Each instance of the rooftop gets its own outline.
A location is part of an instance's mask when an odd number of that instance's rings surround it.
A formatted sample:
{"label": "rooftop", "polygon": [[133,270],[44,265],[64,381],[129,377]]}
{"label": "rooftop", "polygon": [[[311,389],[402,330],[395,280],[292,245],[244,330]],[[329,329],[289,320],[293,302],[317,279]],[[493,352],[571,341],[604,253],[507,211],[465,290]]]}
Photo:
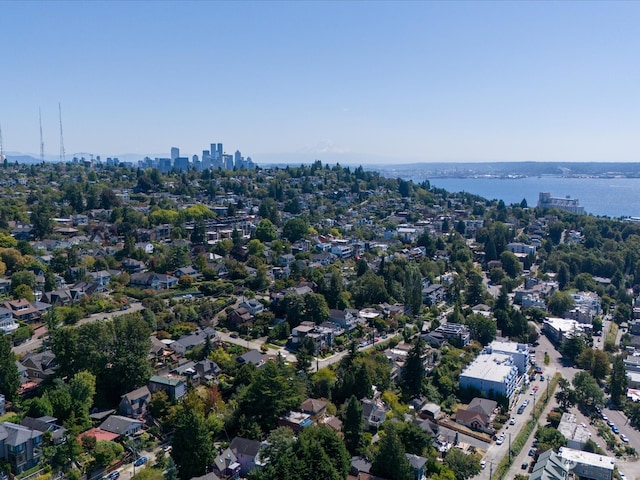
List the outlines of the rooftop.
{"label": "rooftop", "polygon": [[494,340],[489,344],[489,348],[495,351],[505,352],[520,353],[528,353],[528,347],[526,344],[509,341]]}
{"label": "rooftop", "polygon": [[615,466],[615,458],[604,455],[593,453],[572,449],[565,447],[561,447],[559,451],[559,455],[565,462],[568,461],[601,468],[609,470],[613,470]]}
{"label": "rooftop", "polygon": [[589,438],[589,434],[588,429],[577,424],[576,415],[568,412],[562,414],[562,418],[558,427],[558,431],[563,434],[566,439],[585,444]]}
{"label": "rooftop", "polygon": [[517,367],[512,364],[512,359],[510,355],[495,353],[489,354],[481,354],[472,362],[467,366],[461,374],[461,377],[467,377],[485,380],[495,382],[503,382],[505,378],[509,376],[515,369],[517,372]]}

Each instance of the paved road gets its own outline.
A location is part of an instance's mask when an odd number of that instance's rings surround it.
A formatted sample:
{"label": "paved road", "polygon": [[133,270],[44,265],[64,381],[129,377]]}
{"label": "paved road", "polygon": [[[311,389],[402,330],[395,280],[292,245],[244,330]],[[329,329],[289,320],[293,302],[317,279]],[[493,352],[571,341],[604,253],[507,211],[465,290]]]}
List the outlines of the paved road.
{"label": "paved road", "polygon": [[[517,424],[504,431],[507,435],[504,442],[501,446],[493,443],[489,446],[483,458],[486,462],[486,467],[475,478],[479,480],[489,480],[491,473],[508,453],[509,432],[513,441],[525,423],[531,417],[534,403],[539,400],[541,395],[546,395],[547,377],[552,377],[558,372],[571,381],[579,369],[564,366],[561,356],[547,337],[541,335],[538,344],[534,349],[538,364],[543,369],[544,381],[540,381],[540,375],[537,375],[530,389],[518,398],[516,405],[521,405],[527,398],[531,401],[522,414],[512,412]],[[506,477],[507,480],[512,480],[516,474],[526,474],[527,472],[521,469],[521,464],[533,460],[527,455],[533,441],[534,430],[521,452],[513,461],[512,466]],[[547,413],[556,406],[555,398],[551,398],[542,415],[542,420],[537,423],[544,425]],[[544,352],[549,353],[549,365],[544,365]],[[534,386],[538,386],[538,391],[535,396],[531,394]]]}
{"label": "paved road", "polygon": [[[232,337],[232,333],[226,333],[216,329],[219,338],[224,342],[234,344],[250,349],[260,350],[262,346],[266,343],[267,337],[263,337],[253,340],[248,341],[238,337]],[[311,372],[315,372],[319,369],[327,367],[339,361],[348,354],[348,350],[344,350],[325,358],[314,357],[311,368]],[[295,354],[283,347],[276,349],[269,347],[269,353],[273,354],[279,352],[287,362],[295,363],[297,360]],[[357,349],[360,351],[365,351],[373,347],[373,343]]]}
{"label": "paved road", "polygon": [[[43,340],[48,332],[46,326],[43,326],[37,329],[33,337],[29,340],[17,346],[13,347],[13,350],[16,355],[20,355],[32,351],[39,349],[42,346]],[[130,303],[130,307],[126,310],[118,310],[107,313],[97,313],[79,320],[76,325],[80,325],[99,320],[103,320],[110,319],[114,317],[135,312],[144,309],[144,308],[140,302]]]}

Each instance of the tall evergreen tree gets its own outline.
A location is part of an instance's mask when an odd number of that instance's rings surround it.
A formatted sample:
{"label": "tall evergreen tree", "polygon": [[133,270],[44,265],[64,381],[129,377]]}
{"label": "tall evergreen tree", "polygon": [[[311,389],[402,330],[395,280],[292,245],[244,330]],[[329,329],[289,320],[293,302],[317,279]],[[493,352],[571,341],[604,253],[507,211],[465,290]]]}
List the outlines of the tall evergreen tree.
{"label": "tall evergreen tree", "polygon": [[408,353],[407,358],[402,375],[402,381],[401,385],[404,396],[408,399],[412,398],[421,394],[422,388],[422,383],[425,373],[424,363],[422,357],[425,352],[425,343],[419,335],[417,341]]}
{"label": "tall evergreen tree", "polygon": [[8,337],[5,335],[0,334],[0,393],[4,394],[7,400],[11,401],[15,398],[20,384],[20,380],[15,355],[11,348],[11,343]]}
{"label": "tall evergreen tree", "polygon": [[422,303],[422,276],[417,266],[413,264],[407,265],[405,273],[404,294],[405,305],[409,307],[412,314],[417,315],[419,314]]}
{"label": "tall evergreen tree", "polygon": [[215,458],[215,454],[209,432],[206,425],[204,415],[197,409],[193,408],[186,402],[179,406],[175,418],[175,429],[172,438],[172,455],[177,467],[180,480],[188,480],[195,477],[204,475],[208,466],[212,464]]}
{"label": "tall evergreen tree", "polygon": [[384,429],[384,434],[379,443],[379,449],[373,460],[371,468],[371,474],[392,480],[414,480],[414,475],[411,465],[405,454],[404,448],[393,425]]}
{"label": "tall evergreen tree", "polygon": [[346,446],[349,452],[353,455],[359,454],[364,444],[364,427],[363,410],[360,402],[356,397],[352,395],[349,400],[344,414],[343,431]]}
{"label": "tall evergreen tree", "polygon": [[618,355],[613,360],[612,370],[610,377],[609,388],[611,395],[612,402],[619,406],[626,396],[628,381],[626,374],[626,370],[623,361],[622,356]]}

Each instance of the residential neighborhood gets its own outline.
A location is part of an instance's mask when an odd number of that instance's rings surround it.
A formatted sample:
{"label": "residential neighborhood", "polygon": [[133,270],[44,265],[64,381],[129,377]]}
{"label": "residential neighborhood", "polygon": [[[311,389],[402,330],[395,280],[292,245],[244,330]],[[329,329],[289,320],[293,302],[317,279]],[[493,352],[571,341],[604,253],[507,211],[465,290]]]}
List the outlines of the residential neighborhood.
{"label": "residential neighborhood", "polygon": [[539,477],[566,478],[569,474],[595,480],[640,476],[635,464],[640,446],[640,300],[640,226],[634,223],[498,201],[432,188],[429,183],[384,178],[373,171],[318,163],[296,167],[159,171],[151,165],[80,160],[39,166],[7,165],[0,172],[0,287],[0,472],[19,478],[117,479],[121,472],[171,480],[344,478],[401,480]]}

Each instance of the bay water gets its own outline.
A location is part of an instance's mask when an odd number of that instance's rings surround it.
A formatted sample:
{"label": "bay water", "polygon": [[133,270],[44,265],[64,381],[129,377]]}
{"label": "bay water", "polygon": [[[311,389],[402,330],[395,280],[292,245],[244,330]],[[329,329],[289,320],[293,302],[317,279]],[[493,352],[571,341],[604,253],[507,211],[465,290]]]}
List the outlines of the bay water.
{"label": "bay water", "polygon": [[433,187],[442,188],[450,192],[465,192],[475,194],[490,200],[495,199],[504,201],[507,205],[520,202],[525,198],[529,207],[536,207],[540,192],[549,192],[552,197],[578,199],[586,213],[614,218],[625,217],[640,217],[640,178],[585,178],[554,176],[511,178],[431,178],[421,177],[415,173],[410,179],[417,183],[428,180]]}

